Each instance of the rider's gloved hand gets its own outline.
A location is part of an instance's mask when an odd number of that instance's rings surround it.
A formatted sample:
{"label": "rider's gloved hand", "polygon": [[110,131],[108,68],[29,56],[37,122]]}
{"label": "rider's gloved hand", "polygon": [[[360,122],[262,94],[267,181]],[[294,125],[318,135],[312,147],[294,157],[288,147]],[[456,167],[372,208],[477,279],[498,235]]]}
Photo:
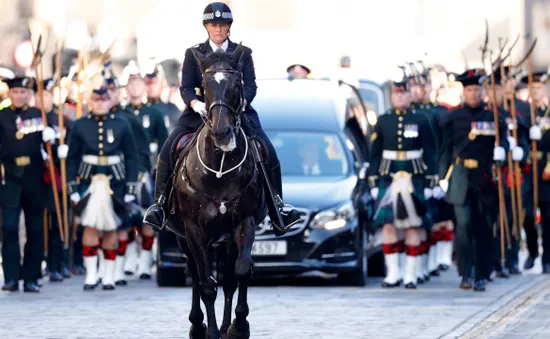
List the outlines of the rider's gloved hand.
{"label": "rider's gloved hand", "polygon": [[197,100],[192,104],[192,108],[195,112],[200,114],[201,115],[206,116],[207,114],[205,103],[202,102],[198,100]]}

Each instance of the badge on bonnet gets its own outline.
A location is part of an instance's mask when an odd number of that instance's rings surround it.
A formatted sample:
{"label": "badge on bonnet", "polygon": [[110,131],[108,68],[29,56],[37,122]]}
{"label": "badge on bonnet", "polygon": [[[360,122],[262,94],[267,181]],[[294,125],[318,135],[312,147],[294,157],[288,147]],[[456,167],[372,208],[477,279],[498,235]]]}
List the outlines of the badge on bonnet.
{"label": "badge on bonnet", "polygon": [[221,15],[221,13],[219,10],[215,12],[215,17],[218,17],[218,19]]}

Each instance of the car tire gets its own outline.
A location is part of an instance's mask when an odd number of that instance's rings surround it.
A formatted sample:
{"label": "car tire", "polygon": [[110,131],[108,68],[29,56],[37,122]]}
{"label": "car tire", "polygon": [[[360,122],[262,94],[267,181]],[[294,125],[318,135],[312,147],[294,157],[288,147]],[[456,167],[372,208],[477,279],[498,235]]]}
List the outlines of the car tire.
{"label": "car tire", "polygon": [[156,277],[158,287],[182,287],[186,286],[186,275],[184,270],[179,268],[157,268],[157,272]]}
{"label": "car tire", "polygon": [[361,238],[360,245],[358,249],[358,265],[353,271],[340,273],[338,277],[343,284],[347,286],[355,286],[362,287],[366,285],[368,272],[368,258],[367,254],[366,247],[368,243],[368,236],[367,231],[361,230]]}

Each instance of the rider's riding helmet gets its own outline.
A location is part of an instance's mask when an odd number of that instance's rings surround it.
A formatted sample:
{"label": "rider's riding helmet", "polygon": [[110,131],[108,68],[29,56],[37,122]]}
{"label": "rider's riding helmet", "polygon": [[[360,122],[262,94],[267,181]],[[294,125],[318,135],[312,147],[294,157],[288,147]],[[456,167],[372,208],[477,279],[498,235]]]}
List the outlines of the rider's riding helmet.
{"label": "rider's riding helmet", "polygon": [[232,24],[233,20],[232,13],[228,5],[222,2],[213,2],[206,6],[203,13],[203,25],[206,25],[208,23],[227,23]]}

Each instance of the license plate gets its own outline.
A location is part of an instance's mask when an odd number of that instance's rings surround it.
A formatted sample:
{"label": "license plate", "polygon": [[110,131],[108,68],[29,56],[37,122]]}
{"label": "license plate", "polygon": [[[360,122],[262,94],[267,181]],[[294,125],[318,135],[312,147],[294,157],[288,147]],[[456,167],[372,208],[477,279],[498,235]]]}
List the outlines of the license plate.
{"label": "license plate", "polygon": [[252,251],[252,255],[257,256],[282,256],[287,254],[287,241],[257,241],[253,243]]}

